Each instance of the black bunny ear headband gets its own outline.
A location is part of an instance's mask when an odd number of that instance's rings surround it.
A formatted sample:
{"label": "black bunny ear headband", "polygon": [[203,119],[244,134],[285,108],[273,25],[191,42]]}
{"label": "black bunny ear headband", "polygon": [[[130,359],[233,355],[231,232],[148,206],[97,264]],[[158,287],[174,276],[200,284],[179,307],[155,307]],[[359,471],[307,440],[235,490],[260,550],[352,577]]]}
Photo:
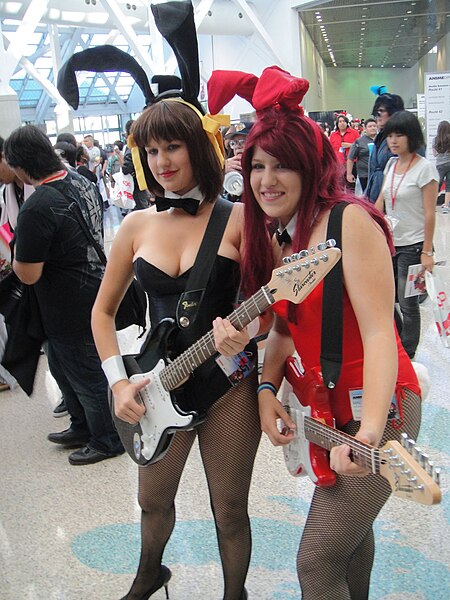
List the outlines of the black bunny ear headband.
{"label": "black bunny ear headband", "polygon": [[[146,107],[162,100],[174,100],[186,104],[197,113],[222,165],[224,164],[224,149],[219,127],[229,125],[229,117],[222,115],[205,115],[198,99],[200,83],[198,47],[193,8],[191,0],[171,1],[164,4],[150,5],[157,28],[172,48],[178,63],[181,79],[175,76],[153,75],[151,83],[158,83],[158,95],[154,94],[145,71],[132,56],[111,45],[90,48],[75,54],[63,65],[58,74],[57,87],[62,97],[76,110],[79,105],[79,91],[76,75],[76,71],[111,72],[125,72],[130,74],[144,94]],[[127,143],[131,149],[138,183],[141,190],[147,188],[140,160],[139,151],[133,139],[130,135]]]}

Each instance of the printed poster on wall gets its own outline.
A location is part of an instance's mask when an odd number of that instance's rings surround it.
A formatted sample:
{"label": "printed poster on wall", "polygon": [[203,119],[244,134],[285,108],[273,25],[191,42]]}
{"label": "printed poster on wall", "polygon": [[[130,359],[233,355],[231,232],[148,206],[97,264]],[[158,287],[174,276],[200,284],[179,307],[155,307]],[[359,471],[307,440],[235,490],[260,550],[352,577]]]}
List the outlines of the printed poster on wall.
{"label": "printed poster on wall", "polygon": [[425,90],[426,117],[427,133],[427,152],[426,157],[430,160],[434,160],[432,149],[438,126],[441,121],[445,120],[450,121],[450,72],[443,72],[439,73],[426,73],[424,86]]}

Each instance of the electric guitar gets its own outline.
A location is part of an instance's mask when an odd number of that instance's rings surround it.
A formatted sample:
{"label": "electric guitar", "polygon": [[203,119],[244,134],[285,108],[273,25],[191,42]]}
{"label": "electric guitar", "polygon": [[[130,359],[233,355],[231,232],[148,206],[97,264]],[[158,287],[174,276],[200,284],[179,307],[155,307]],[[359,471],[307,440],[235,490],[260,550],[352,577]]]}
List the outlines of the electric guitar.
{"label": "electric guitar", "polygon": [[[171,361],[170,340],[177,327],[172,319],[163,319],[147,339],[138,355],[123,357],[129,381],[136,382],[149,377],[150,383],[138,394],[137,401],[145,404],[146,412],[137,424],[132,425],[115,416],[113,396],[110,392],[111,410],[116,429],[127,452],[136,463],[144,466],[155,462],[164,456],[176,431],[193,429],[203,418],[196,411],[184,411],[178,406],[177,398],[182,392],[181,384],[203,363],[217,353],[212,330]],[[285,299],[298,304],[311,292],[340,259],[341,253],[335,246],[335,240],[329,240],[314,247],[284,258],[282,266],[273,270],[271,280],[235,310],[227,318],[237,330],[241,330],[276,302]]]}
{"label": "electric guitar", "polygon": [[319,369],[309,369],[305,372],[297,359],[291,356],[286,362],[285,378],[279,399],[297,426],[295,439],[284,447],[284,456],[287,467],[292,476],[308,475],[315,484],[322,487],[333,486],[336,480],[336,474],[329,466],[328,450],[336,446],[346,443],[351,449],[353,462],[369,469],[372,473],[382,475],[390,484],[394,495],[423,504],[430,505],[439,503],[441,499],[440,485],[440,471],[406,434],[402,434],[402,444],[395,440],[388,441],[382,448],[376,448],[334,428],[334,422],[328,400],[328,394]]}

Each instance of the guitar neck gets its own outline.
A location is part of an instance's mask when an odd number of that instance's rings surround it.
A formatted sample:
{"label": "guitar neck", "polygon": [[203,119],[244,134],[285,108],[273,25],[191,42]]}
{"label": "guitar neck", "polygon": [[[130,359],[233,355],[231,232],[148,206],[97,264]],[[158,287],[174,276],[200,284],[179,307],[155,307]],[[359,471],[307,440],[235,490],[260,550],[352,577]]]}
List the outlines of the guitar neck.
{"label": "guitar neck", "polygon": [[330,451],[334,447],[342,444],[346,444],[351,448],[352,456],[352,461],[362,467],[368,468],[374,473],[380,473],[380,454],[379,449],[360,441],[349,435],[323,423],[311,417],[304,416],[304,431],[306,439],[315,444]]}
{"label": "guitar neck", "polygon": [[[160,374],[161,381],[166,390],[170,391],[176,388],[197,368],[217,352],[215,347],[213,331],[211,330],[186,350],[164,369]],[[238,308],[230,314],[227,318],[236,329],[240,331],[245,327],[254,319],[270,307],[275,301],[275,300],[268,286],[263,286],[260,290],[247,300],[240,304]]]}

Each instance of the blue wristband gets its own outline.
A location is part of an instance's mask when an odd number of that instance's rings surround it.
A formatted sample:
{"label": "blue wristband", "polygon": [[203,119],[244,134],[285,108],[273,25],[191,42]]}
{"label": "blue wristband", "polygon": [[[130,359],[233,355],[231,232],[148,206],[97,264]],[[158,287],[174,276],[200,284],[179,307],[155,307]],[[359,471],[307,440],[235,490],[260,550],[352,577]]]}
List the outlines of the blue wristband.
{"label": "blue wristband", "polygon": [[276,397],[276,395],[278,391],[274,384],[270,382],[261,382],[257,389],[257,394],[264,390],[270,390]]}

